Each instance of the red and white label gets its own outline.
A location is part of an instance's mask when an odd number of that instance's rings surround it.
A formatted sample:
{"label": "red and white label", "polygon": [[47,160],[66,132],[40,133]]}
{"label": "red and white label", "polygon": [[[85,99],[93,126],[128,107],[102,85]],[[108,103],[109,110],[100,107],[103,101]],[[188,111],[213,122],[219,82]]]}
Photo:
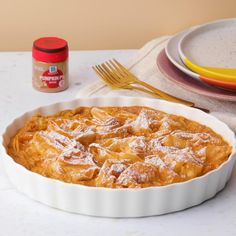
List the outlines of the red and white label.
{"label": "red and white label", "polygon": [[49,88],[56,88],[63,87],[64,85],[64,76],[62,71],[55,66],[49,66],[49,69],[43,73],[40,77],[40,79],[43,83],[45,85]]}

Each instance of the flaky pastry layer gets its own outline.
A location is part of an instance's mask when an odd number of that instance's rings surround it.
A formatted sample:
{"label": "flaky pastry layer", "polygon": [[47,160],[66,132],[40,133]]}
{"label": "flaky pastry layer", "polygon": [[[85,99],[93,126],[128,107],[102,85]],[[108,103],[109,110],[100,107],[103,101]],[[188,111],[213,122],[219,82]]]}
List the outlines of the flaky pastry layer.
{"label": "flaky pastry layer", "polygon": [[82,107],[72,110],[66,110],[51,116],[34,115],[17,133],[11,140],[8,146],[8,153],[18,163],[30,170],[45,176],[66,182],[91,186],[114,188],[139,188],[151,186],[161,186],[184,181],[200,176],[218,167],[227,160],[232,150],[231,146],[210,128],[180,116],[168,114],[151,108],[138,106],[129,107]]}

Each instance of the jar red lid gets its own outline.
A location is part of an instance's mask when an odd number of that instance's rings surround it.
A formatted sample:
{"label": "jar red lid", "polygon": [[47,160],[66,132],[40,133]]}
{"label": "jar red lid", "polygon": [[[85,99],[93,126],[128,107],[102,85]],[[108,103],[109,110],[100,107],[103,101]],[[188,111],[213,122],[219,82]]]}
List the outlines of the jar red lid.
{"label": "jar red lid", "polygon": [[65,61],[68,57],[68,45],[66,40],[60,38],[54,37],[44,37],[38,39],[34,41],[33,45],[32,54],[33,58],[39,61],[56,63],[55,62]]}

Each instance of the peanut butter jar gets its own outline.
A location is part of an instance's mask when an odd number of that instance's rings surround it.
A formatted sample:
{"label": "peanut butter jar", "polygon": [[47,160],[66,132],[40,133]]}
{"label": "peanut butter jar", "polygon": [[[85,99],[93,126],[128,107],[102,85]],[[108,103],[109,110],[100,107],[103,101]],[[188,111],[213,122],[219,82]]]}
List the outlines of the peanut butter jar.
{"label": "peanut butter jar", "polygon": [[68,88],[69,84],[68,73],[68,42],[62,39],[55,37],[44,37],[38,39],[34,41],[33,45],[32,54],[33,60],[32,83],[34,88],[39,91],[44,92],[59,92],[64,90]]}

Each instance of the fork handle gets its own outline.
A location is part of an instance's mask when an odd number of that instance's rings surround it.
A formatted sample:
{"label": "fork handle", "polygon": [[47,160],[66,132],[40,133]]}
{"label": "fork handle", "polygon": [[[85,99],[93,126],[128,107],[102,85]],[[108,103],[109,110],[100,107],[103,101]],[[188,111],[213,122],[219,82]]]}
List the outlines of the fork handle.
{"label": "fork handle", "polygon": [[[138,90],[148,94],[152,95],[152,96],[160,99],[162,97],[160,96],[156,93],[144,88],[136,86],[127,86],[126,89]],[[198,107],[193,104],[191,107],[198,109],[204,111],[202,112],[210,113],[210,111],[209,110],[204,108]],[[164,99],[168,101],[170,100]]]}
{"label": "fork handle", "polygon": [[194,103],[178,98],[162,91],[161,91],[158,89],[145,82],[140,80],[136,80],[135,83],[139,84],[146,87],[147,88],[151,90],[155,93],[159,95],[162,98],[166,100],[175,102],[179,103],[184,104],[191,107],[194,106]]}

